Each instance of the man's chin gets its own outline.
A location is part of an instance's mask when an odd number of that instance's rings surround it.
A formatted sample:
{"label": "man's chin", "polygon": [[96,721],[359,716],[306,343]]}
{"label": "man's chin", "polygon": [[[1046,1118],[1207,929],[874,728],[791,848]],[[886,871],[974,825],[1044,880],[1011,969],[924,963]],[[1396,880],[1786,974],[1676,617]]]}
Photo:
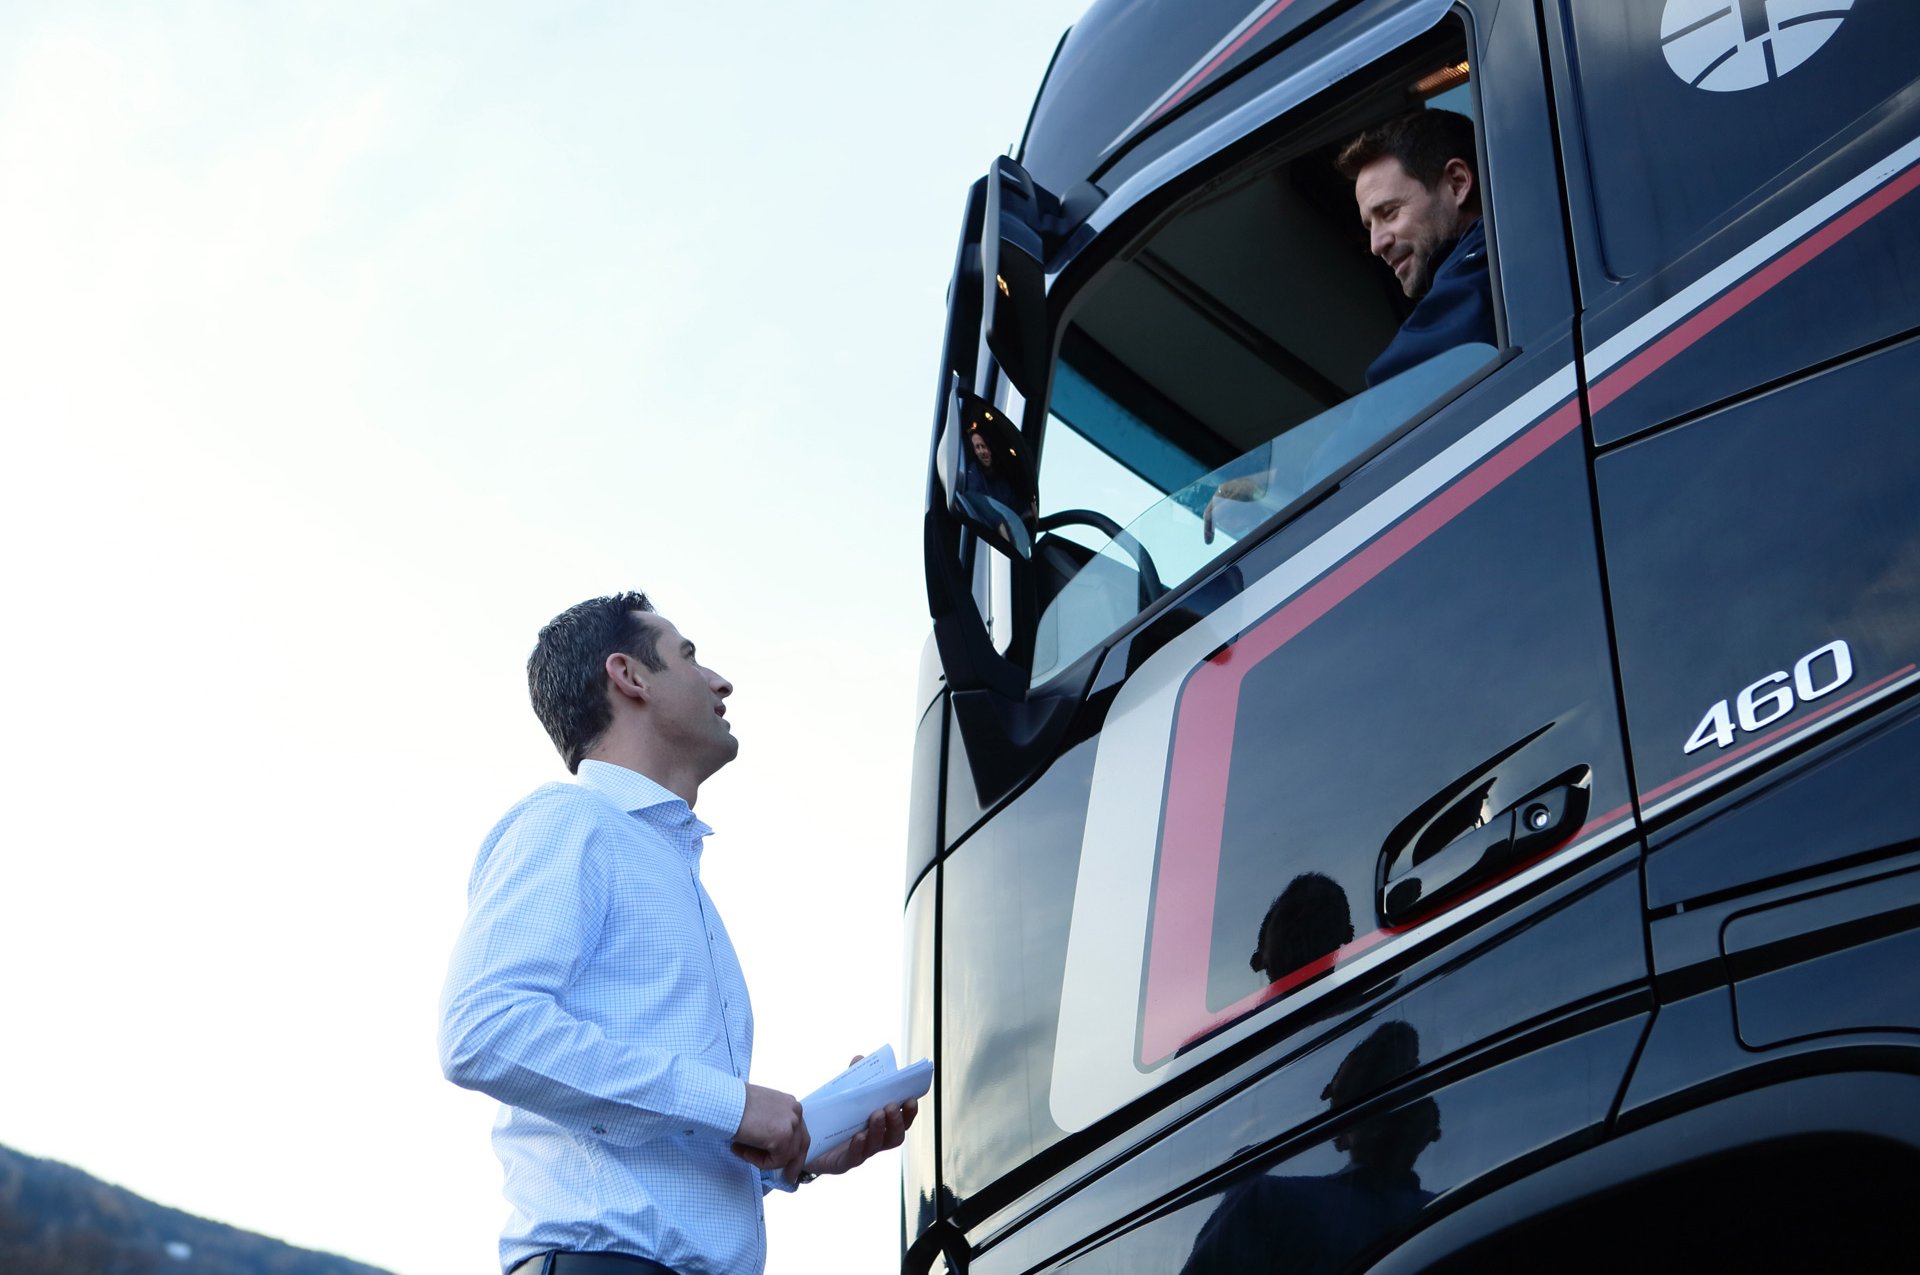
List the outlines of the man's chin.
{"label": "man's chin", "polygon": [[695,745],[696,749],[706,757],[708,768],[706,772],[709,776],[717,772],[736,759],[739,751],[739,741],[729,733],[722,737],[713,739],[708,745]]}

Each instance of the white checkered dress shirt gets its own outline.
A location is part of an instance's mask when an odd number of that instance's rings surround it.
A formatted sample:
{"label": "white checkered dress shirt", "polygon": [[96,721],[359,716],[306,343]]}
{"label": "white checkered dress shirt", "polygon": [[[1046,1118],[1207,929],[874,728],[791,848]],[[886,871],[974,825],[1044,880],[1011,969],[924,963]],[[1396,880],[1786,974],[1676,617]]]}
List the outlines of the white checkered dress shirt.
{"label": "white checkered dress shirt", "polygon": [[446,1077],[503,1103],[492,1134],[512,1211],[499,1245],[503,1269],[546,1249],[619,1252],[652,1258],[685,1275],[736,1275],[764,1270],[763,1190],[785,1182],[736,1158],[729,1146],[743,1113],[754,1031],[747,990],[731,941],[698,876],[705,826],[681,799],[635,771],[585,760],[576,783],[550,783],[515,805],[484,840],[469,884],[469,911],[453,955],[441,1007],[440,1056]]}

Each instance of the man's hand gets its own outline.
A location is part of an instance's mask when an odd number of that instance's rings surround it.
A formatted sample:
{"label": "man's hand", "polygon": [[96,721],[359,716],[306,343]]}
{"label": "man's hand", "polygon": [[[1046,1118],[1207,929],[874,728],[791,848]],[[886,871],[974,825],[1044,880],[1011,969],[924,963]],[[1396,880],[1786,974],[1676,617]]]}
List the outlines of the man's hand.
{"label": "man's hand", "polygon": [[872,1113],[866,1129],[854,1136],[849,1142],[821,1155],[806,1165],[806,1172],[816,1174],[840,1174],[858,1166],[877,1153],[899,1147],[903,1142],[906,1129],[911,1126],[917,1114],[917,1099],[908,1099],[905,1103],[887,1106]]}
{"label": "man's hand", "polygon": [[1217,503],[1223,501],[1247,502],[1259,499],[1263,494],[1263,484],[1252,478],[1241,477],[1226,480],[1219,485],[1203,510],[1203,537],[1205,543],[1211,544],[1214,538],[1214,511]]}
{"label": "man's hand", "polygon": [[800,1102],[791,1094],[747,1083],[745,1110],[732,1144],[732,1152],[763,1170],[781,1170],[790,1182],[797,1182],[806,1165],[809,1137],[803,1118]]}

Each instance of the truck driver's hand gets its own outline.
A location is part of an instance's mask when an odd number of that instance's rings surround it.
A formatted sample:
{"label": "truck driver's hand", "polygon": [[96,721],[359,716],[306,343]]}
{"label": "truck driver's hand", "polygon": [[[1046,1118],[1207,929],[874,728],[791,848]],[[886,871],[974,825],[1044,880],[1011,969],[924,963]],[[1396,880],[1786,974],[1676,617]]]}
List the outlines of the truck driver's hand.
{"label": "truck driver's hand", "polygon": [[1203,511],[1203,537],[1205,543],[1212,544],[1214,537],[1214,512],[1216,503],[1225,500],[1244,502],[1258,499],[1261,493],[1260,484],[1253,479],[1243,477],[1229,479],[1221,483],[1209,499]]}

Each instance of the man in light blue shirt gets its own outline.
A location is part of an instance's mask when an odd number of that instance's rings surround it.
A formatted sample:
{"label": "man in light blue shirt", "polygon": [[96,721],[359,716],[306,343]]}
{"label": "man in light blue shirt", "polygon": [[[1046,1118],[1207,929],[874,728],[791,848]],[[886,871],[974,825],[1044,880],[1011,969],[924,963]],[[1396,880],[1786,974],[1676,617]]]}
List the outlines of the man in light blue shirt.
{"label": "man in light blue shirt", "polygon": [[698,877],[705,825],[691,813],[699,785],[738,753],[724,705],[733,688],[639,592],[581,602],[544,627],[527,669],[534,708],[578,782],[547,784],[514,806],[485,839],[469,883],[469,906],[442,998],[440,1057],[447,1078],[502,1102],[493,1133],[512,1210],[499,1247],[503,1269],[526,1275],[732,1275],[762,1271],[766,1253],[762,1195],[824,1173],[841,1173],[900,1143],[918,1108],[913,1102],[878,1110],[852,1142],[811,1159],[800,1104],[792,1095],[748,1082],[754,1025],[745,982],[727,931]]}

